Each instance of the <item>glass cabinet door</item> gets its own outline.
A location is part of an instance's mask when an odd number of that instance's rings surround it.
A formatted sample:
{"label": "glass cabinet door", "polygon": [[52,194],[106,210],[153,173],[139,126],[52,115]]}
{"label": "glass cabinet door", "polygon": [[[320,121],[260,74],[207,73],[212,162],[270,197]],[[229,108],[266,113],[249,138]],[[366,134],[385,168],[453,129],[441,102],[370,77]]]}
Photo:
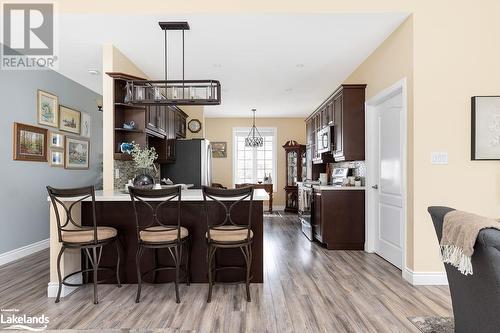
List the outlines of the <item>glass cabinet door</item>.
{"label": "glass cabinet door", "polygon": [[297,151],[289,151],[287,154],[288,173],[287,178],[287,186],[295,186],[297,182],[297,176],[298,156]]}

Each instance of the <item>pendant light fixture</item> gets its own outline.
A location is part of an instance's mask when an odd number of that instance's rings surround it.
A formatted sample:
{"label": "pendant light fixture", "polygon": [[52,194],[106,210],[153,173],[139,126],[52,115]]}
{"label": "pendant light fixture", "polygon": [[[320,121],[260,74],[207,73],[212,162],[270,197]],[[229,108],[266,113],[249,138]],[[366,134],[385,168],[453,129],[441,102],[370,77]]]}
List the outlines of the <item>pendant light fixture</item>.
{"label": "pendant light fixture", "polygon": [[254,147],[252,148],[258,147],[262,147],[263,145],[263,139],[255,125],[255,117],[256,109],[254,108],[252,109],[253,115],[253,125],[246,139],[245,140],[245,146],[248,147]]}
{"label": "pendant light fixture", "polygon": [[[221,86],[219,81],[215,80],[185,80],[184,55],[184,39],[185,31],[190,29],[188,22],[159,22],[159,26],[164,32],[164,62],[165,80],[133,80],[127,81],[126,89],[125,102],[138,105],[219,105],[221,102]],[[168,30],[175,31],[182,31],[182,80],[168,80],[167,46]]]}

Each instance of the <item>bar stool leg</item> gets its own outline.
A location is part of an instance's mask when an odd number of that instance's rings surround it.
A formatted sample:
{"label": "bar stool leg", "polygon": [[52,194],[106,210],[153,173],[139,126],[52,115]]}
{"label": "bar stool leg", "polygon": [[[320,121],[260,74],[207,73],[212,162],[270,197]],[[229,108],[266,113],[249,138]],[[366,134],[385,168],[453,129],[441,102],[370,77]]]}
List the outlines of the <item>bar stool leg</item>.
{"label": "bar stool leg", "polygon": [[158,250],[156,247],[154,250],[153,248],[154,254],[153,253],[154,259],[154,263],[153,278],[153,282],[156,283],[157,283],[157,273],[156,269],[158,268]]}
{"label": "bar stool leg", "polygon": [[187,255],[186,262],[186,276],[187,286],[191,285],[190,284],[190,263],[191,245],[191,238],[189,237],[187,241],[187,246],[186,257]]}
{"label": "bar stool leg", "polygon": [[212,266],[213,258],[217,248],[210,244],[208,248],[208,270],[209,284],[209,288],[207,300],[207,303],[210,303],[211,301],[213,285]]}
{"label": "bar stool leg", "polygon": [[242,252],[245,260],[246,266],[246,275],[245,284],[246,290],[247,302],[251,301],[249,285],[250,283],[250,276],[251,254],[251,250],[250,245],[245,245],[239,248]]}
{"label": "bar stool leg", "polygon": [[117,256],[116,274],[117,286],[119,288],[121,288],[120,275],[120,248],[121,248],[119,239],[116,239],[115,244],[116,244]]}
{"label": "bar stool leg", "polygon": [[59,283],[57,296],[55,302],[55,303],[59,303],[60,299],[60,296],[62,288],[62,279],[60,267],[60,261],[65,248],[64,246],[61,246],[61,249],[58,255],[57,260],[57,265],[58,281]]}
{"label": "bar stool leg", "polygon": [[182,246],[183,245],[179,244],[174,247],[175,259],[174,258],[175,264],[175,268],[176,274],[175,281],[176,301],[176,303],[180,303],[179,290],[179,279],[180,263],[181,259],[180,254],[180,246]]}
{"label": "bar stool leg", "polygon": [[136,254],[136,260],[137,276],[137,280],[138,286],[136,300],[135,302],[138,303],[140,302],[141,286],[142,282],[142,278],[140,270],[140,261],[142,256],[143,248],[141,245],[139,245]]}
{"label": "bar stool leg", "polygon": [[98,299],[97,280],[98,266],[97,249],[98,248],[94,247],[92,249],[92,253],[93,259],[92,257],[93,273],[93,277],[94,295],[94,304],[98,304]]}

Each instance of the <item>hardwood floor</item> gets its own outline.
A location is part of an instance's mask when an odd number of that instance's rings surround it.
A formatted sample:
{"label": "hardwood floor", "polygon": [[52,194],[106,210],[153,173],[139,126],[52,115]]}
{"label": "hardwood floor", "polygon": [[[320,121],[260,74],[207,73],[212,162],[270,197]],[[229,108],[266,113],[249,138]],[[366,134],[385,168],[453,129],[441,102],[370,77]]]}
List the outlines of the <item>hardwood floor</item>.
{"label": "hardwood floor", "polygon": [[265,283],[251,285],[252,303],[245,302],[244,285],[222,285],[214,287],[212,303],[206,304],[207,284],[181,285],[181,304],[176,304],[173,284],[143,286],[141,304],[134,303],[136,285],[125,285],[120,289],[112,285],[99,285],[100,304],[92,304],[92,288],[88,285],[66,297],[58,304],[46,297],[49,269],[49,251],[43,251],[10,264],[0,267],[0,308],[18,308],[20,314],[33,315],[44,314],[50,318],[49,329],[95,329],[102,331],[109,329],[161,329],[165,332],[189,331],[210,332],[418,332],[408,320],[408,316],[451,316],[451,304],[448,287],[413,287],[402,279],[400,271],[376,255],[357,251],[329,251],[309,241],[301,234],[294,215],[265,217],[264,251],[265,255]]}

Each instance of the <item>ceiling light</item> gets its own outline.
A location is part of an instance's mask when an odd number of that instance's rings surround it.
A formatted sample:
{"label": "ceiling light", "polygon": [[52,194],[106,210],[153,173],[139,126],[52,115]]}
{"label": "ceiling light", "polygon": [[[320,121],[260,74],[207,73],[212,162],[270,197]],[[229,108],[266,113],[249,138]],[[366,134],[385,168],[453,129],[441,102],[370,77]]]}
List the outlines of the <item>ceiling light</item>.
{"label": "ceiling light", "polygon": [[[184,39],[185,31],[190,29],[188,22],[159,22],[159,26],[164,32],[164,60],[165,80],[127,80],[125,102],[140,105],[219,105],[221,102],[221,86],[219,81],[210,79],[200,80],[185,80],[184,73]],[[169,30],[182,31],[182,80],[168,80],[167,55],[167,39]]]}
{"label": "ceiling light", "polygon": [[304,68],[304,64],[297,64],[296,67],[299,68]]}
{"label": "ceiling light", "polygon": [[263,139],[255,125],[255,117],[256,109],[254,108],[252,109],[253,115],[253,125],[246,139],[245,140],[245,146],[254,148],[257,147],[262,147],[263,145]]}
{"label": "ceiling light", "polygon": [[88,69],[88,73],[92,75],[98,75],[100,73],[99,70],[95,69]]}

